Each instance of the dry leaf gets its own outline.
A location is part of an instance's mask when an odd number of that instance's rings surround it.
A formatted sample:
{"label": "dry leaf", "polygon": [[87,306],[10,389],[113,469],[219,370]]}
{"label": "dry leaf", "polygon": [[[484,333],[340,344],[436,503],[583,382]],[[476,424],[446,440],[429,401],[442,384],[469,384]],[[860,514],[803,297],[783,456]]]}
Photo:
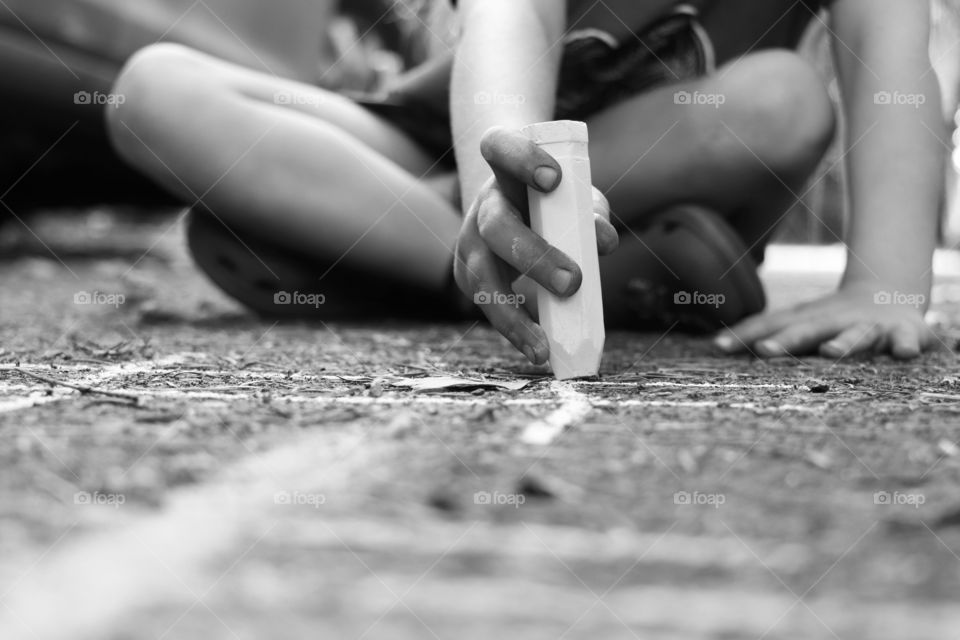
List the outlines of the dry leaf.
{"label": "dry leaf", "polygon": [[406,388],[419,392],[454,391],[471,392],[478,389],[490,389],[516,391],[524,388],[530,384],[530,380],[514,381],[492,380],[484,380],[446,376],[436,376],[404,379],[393,381],[391,386]]}

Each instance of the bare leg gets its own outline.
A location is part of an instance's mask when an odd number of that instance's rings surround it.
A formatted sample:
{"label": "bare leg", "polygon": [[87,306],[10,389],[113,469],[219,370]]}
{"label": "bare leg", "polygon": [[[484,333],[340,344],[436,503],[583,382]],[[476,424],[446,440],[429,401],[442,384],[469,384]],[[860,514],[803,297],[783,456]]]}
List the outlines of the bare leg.
{"label": "bare leg", "polygon": [[275,0],[269,3],[258,0],[205,0],[201,4],[191,0],[165,0],[161,3],[153,2],[129,3],[130,21],[144,27],[124,43],[128,49],[124,58],[155,42],[162,32],[165,41],[179,42],[223,59],[269,74],[309,82],[316,80],[319,51],[325,37],[325,30],[336,10],[337,0]]}
{"label": "bare leg", "polygon": [[[769,51],[744,57],[708,77],[659,89],[612,107],[591,119],[591,153],[595,184],[608,194],[615,220],[625,227],[642,227],[656,214],[677,205],[696,204],[718,212],[737,230],[755,260],[762,258],[762,251],[777,223],[792,205],[832,139],[834,123],[832,107],[819,79],[796,55],[783,51]],[[734,322],[763,308],[763,295],[745,255],[730,250],[738,241],[720,226],[692,231],[673,226],[678,218],[672,212],[669,224],[659,225],[640,238],[635,230],[623,233],[619,251],[601,261],[605,313],[609,325],[631,327],[643,318],[656,325],[681,312],[688,315],[682,326],[701,329]],[[725,304],[712,307],[677,307],[673,297],[684,290],[722,294]]]}
{"label": "bare leg", "polygon": [[[729,219],[749,244],[762,243],[795,200],[833,138],[834,112],[820,79],[798,56],[786,51],[767,51],[750,55],[724,66],[711,76],[659,89],[610,108],[590,120],[592,145],[591,154],[595,183],[606,193],[620,222],[629,225],[641,224],[652,214],[679,203],[698,203],[716,210]],[[686,92],[695,102],[697,94],[710,104],[677,104],[676,92]]]}
{"label": "bare leg", "polygon": [[453,206],[418,178],[431,173],[433,161],[402,133],[340,96],[309,86],[257,73],[175,45],[156,45],[134,56],[114,90],[127,99],[123,107],[109,112],[109,127],[116,146],[129,161],[188,201],[202,205],[232,226],[328,262],[384,274],[419,287],[439,290],[450,280],[450,262],[461,219]]}

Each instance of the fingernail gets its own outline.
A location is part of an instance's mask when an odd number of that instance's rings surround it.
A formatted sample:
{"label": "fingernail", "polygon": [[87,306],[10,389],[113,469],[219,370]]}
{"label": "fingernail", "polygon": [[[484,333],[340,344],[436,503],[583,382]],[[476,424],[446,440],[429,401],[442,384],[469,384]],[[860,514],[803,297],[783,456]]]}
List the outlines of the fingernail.
{"label": "fingernail", "polygon": [[533,346],[535,357],[535,363],[542,364],[547,362],[549,358],[549,347],[545,339],[544,340],[536,342]]}
{"label": "fingernail", "polygon": [[529,361],[533,364],[537,364],[536,355],[534,349],[529,345],[525,345],[522,351]]}
{"label": "fingernail", "polygon": [[565,294],[569,289],[573,281],[574,277],[573,273],[564,269],[557,269],[551,277],[551,284],[555,292],[559,294]]}
{"label": "fingernail", "polygon": [[722,335],[714,338],[714,344],[719,348],[724,351],[731,351],[734,347],[734,340],[730,336],[726,335]]}
{"label": "fingernail", "polygon": [[559,178],[558,172],[554,169],[550,167],[543,166],[536,169],[534,176],[534,182],[542,191],[550,191],[555,187]]}

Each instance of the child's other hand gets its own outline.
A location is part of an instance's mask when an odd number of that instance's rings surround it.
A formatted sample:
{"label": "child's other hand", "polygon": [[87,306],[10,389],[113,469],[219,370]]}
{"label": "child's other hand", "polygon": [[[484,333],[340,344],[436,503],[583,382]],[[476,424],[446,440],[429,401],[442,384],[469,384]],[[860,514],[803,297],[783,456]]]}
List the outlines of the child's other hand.
{"label": "child's other hand", "polygon": [[[482,155],[494,173],[468,210],[458,239],[454,264],[454,275],[459,288],[479,305],[493,326],[533,363],[542,364],[548,360],[549,350],[545,333],[513,295],[512,283],[521,275],[527,276],[557,296],[568,297],[579,289],[582,277],[579,267],[570,257],[550,245],[528,227],[527,186],[546,193],[555,190],[562,178],[558,163],[520,131],[494,128],[485,134],[481,146]],[[599,252],[604,255],[616,250],[619,236],[609,221],[609,207],[603,195],[594,189],[594,208]]]}
{"label": "child's other hand", "polygon": [[932,330],[923,319],[927,299],[918,295],[911,296],[873,286],[843,285],[836,293],[784,310],[751,317],[720,333],[714,343],[725,352],[732,353],[750,350],[762,357],[801,355],[817,352],[822,356],[837,359],[864,352],[887,352],[897,359],[912,359],[932,346],[935,337]]}

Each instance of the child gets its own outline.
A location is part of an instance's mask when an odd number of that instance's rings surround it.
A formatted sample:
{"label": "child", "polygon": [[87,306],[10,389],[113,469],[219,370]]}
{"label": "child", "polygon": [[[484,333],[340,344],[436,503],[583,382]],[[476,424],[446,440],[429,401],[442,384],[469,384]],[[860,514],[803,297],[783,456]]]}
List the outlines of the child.
{"label": "child", "polygon": [[[618,243],[606,199],[624,238],[617,252],[601,261],[606,317],[617,327],[641,322],[704,328],[725,326],[716,343],[727,353],[750,349],[763,357],[814,352],[835,357],[877,348],[906,359],[931,345],[922,306],[902,301],[927,300],[942,173],[938,87],[927,54],[929,19],[927,3],[898,0],[834,0],[831,13],[842,93],[849,123],[848,148],[852,202],[848,266],[838,293],[785,312],[754,316],[764,305],[755,270],[765,243],[782,215],[795,202],[833,137],[834,113],[821,80],[789,50],[820,5],[812,0],[702,0],[691,6],[668,1],[461,0],[458,10],[462,32],[452,63],[450,128],[430,126],[446,117],[433,75],[444,79],[450,65],[430,64],[389,95],[360,103],[322,90],[245,70],[188,50],[165,45],[148,48],[131,60],[116,89],[127,101],[108,115],[116,146],[129,160],[195,205],[189,239],[199,264],[227,291],[261,312],[294,310],[289,290],[323,291],[326,301],[375,311],[396,304],[433,312],[456,307],[448,278],[452,258],[456,282],[469,299],[508,302],[480,305],[494,327],[536,364],[548,360],[546,337],[525,308],[498,294],[527,286],[523,274],[558,296],[570,295],[579,287],[579,268],[547,245],[523,224],[526,184],[548,192],[562,180],[555,163],[517,132],[525,124],[562,117],[588,122],[595,186],[599,250],[610,254]],[[452,133],[459,190],[452,187],[446,132]]]}

